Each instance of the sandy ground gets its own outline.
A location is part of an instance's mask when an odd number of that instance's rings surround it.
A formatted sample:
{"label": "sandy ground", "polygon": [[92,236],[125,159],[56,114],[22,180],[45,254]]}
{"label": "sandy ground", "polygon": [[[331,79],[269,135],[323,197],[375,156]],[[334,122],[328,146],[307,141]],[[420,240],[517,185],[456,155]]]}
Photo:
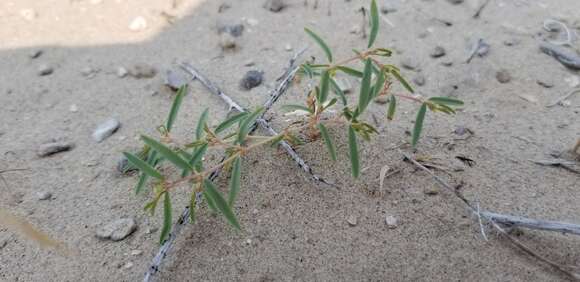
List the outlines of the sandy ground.
{"label": "sandy ground", "polygon": [[[142,210],[147,196],[133,196],[134,177],[121,177],[114,171],[121,152],[139,147],[138,133],[154,134],[155,125],[162,124],[172,100],[172,93],[163,86],[164,71],[181,61],[191,62],[244,106],[261,105],[292,54],[285,48],[311,45],[307,55],[322,56],[301,30],[307,24],[329,40],[338,57],[348,56],[352,48],[364,48],[365,40],[351,30],[363,21],[358,9],[369,1],[319,1],[291,1],[279,14],[262,9],[262,1],[135,1],[131,0],[73,1],[24,1],[0,2],[0,170],[23,168],[27,170],[2,173],[0,206],[22,216],[75,251],[67,258],[0,228],[0,281],[139,281],[158,247],[159,217],[148,218]],[[409,139],[405,132],[411,129],[417,106],[406,104],[400,108],[396,122],[383,124],[379,137],[362,146],[364,175],[357,182],[350,178],[345,152],[335,164],[321,151],[322,143],[310,143],[297,149],[318,173],[343,187],[339,192],[312,182],[285,156],[272,148],[244,159],[243,189],[236,209],[245,230],[236,234],[221,220],[201,210],[199,223],[184,230],[160,274],[160,281],[229,280],[258,281],[558,281],[565,277],[527,257],[490,231],[490,241],[483,240],[477,225],[453,195],[443,190],[433,195],[424,192],[438,188],[427,174],[415,170],[391,147]],[[383,21],[378,44],[397,50],[393,63],[409,58],[417,60],[427,84],[417,89],[425,96],[452,95],[464,100],[467,106],[453,118],[429,114],[418,153],[439,158],[445,165],[463,170],[437,173],[454,185],[462,184],[461,192],[488,210],[537,218],[580,222],[580,188],[578,176],[565,170],[535,165],[528,159],[549,159],[548,152],[570,149],[580,133],[580,97],[570,99],[570,106],[544,107],[569,90],[578,76],[538,50],[544,19],[556,17],[578,27],[580,4],[577,0],[539,1],[491,1],[479,19],[472,19],[477,0],[454,5],[445,0],[428,1],[392,1],[398,10],[385,15],[394,27]],[[580,241],[577,237],[526,230],[517,237],[557,263],[580,267]],[[181,137],[191,136],[196,119],[203,109],[210,106],[213,126],[226,116],[227,107],[195,82],[183,106],[175,134]],[[135,217],[140,228],[120,243],[96,239],[95,229],[122,217]],[[243,22],[246,27],[235,51],[223,52],[219,46],[218,24]],[[116,69],[143,62],[154,65],[160,72],[152,79],[118,78]],[[53,138],[75,142],[75,149],[46,158],[36,156],[37,147]],[[112,116],[123,123],[119,131],[100,144],[90,138],[96,126]],[[278,108],[285,103],[298,101],[302,91],[298,85],[286,94],[272,111],[273,124],[280,129],[288,122]],[[251,68],[265,71],[265,84],[249,91],[240,91],[239,80]],[[482,37],[491,47],[488,55],[465,65],[470,43]],[[387,180],[384,194],[371,193],[377,189],[380,168],[385,165],[401,171]],[[145,17],[147,28],[137,32],[127,28],[137,16]],[[341,152],[346,151],[344,128],[333,128]],[[452,132],[460,125],[476,133],[464,141]],[[384,121],[384,106],[372,103],[369,115]],[[505,68],[512,76],[510,83],[498,83],[495,72]],[[437,44],[447,49],[445,57],[435,59],[428,56]],[[461,154],[476,161],[472,168],[452,160]],[[39,76],[36,71],[43,63],[55,67],[51,75]],[[385,216],[396,216],[399,224],[392,230],[385,223]],[[185,190],[174,206],[177,215],[187,199]],[[53,193],[51,200],[38,201],[39,190]],[[550,89],[537,84],[538,79],[555,84]],[[403,71],[411,79],[419,75],[417,70]],[[92,76],[82,74],[87,67],[97,71]],[[346,222],[350,216],[358,219],[355,227]],[[29,56],[36,50],[44,51],[37,59]],[[224,2],[231,8],[217,12]],[[243,66],[249,60],[256,62],[254,67]],[[217,182],[226,187],[224,178]]]}

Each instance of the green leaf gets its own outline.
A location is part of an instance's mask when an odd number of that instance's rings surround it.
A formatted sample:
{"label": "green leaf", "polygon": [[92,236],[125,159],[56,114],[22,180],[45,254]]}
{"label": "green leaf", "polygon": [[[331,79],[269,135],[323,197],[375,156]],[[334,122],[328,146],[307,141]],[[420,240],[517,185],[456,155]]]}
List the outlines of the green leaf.
{"label": "green leaf", "polygon": [[428,99],[428,100],[435,103],[440,104],[451,106],[463,106],[464,104],[464,102],[460,100],[449,97],[432,97]]}
{"label": "green leaf", "polygon": [[326,55],[330,63],[331,62],[334,61],[333,60],[331,51],[327,44],[324,41],[324,40],[315,33],[309,29],[308,28],[304,28],[305,32],[311,37],[313,38],[316,43],[320,46]]}
{"label": "green leaf", "polygon": [[314,113],[313,110],[305,106],[292,104],[288,104],[290,105],[285,105],[281,107],[282,110],[286,112],[294,111],[299,110],[307,112],[312,114]]}
{"label": "green leaf", "polygon": [[265,110],[261,107],[260,107],[250,114],[244,119],[241,121],[240,126],[238,133],[238,137],[237,141],[241,144],[244,141],[248,134],[251,126],[262,113]]}
{"label": "green leaf", "polygon": [[217,209],[214,201],[213,198],[211,198],[207,192],[207,191],[204,190],[203,193],[202,193],[208,204],[208,207],[215,213],[219,213],[219,211]]}
{"label": "green leaf", "polygon": [[375,0],[372,0],[370,10],[370,18],[371,28],[369,36],[368,46],[366,47],[370,48],[373,44],[377,36],[379,27],[379,18],[377,5]]}
{"label": "green leaf", "polygon": [[184,97],[187,91],[187,84],[182,85],[177,92],[172,105],[167,121],[166,125],[166,129],[169,133],[170,132],[175,121]]}
{"label": "green leaf", "polygon": [[358,78],[362,78],[363,77],[363,73],[360,71],[353,69],[349,67],[343,66],[337,66],[336,68],[344,73]]}
{"label": "green leaf", "polygon": [[402,76],[398,70],[392,69],[391,68],[390,72],[409,92],[414,93],[414,91],[412,87],[410,85]]}
{"label": "green leaf", "polygon": [[230,179],[230,183],[228,199],[228,203],[230,207],[232,207],[235,201],[237,195],[240,189],[241,183],[240,185],[241,171],[241,158],[237,157],[234,161],[232,170],[232,174]]}
{"label": "green leaf", "polygon": [[[208,146],[207,142],[205,144],[198,148],[194,150],[194,153],[188,158],[188,162],[196,171],[200,172],[202,168],[201,164],[202,159],[206,152],[208,147]],[[181,176],[184,177],[188,175],[190,171],[184,169]]]}
{"label": "green leaf", "polygon": [[360,167],[359,160],[357,143],[356,138],[356,134],[354,129],[351,124],[351,126],[349,126],[348,138],[350,155],[349,155],[351,162],[351,169],[353,177],[358,178],[358,177],[360,173]]}
{"label": "green leaf", "polygon": [[336,156],[336,151],[335,146],[334,146],[326,128],[321,122],[320,124],[319,122],[318,127],[325,142],[327,148],[333,161],[336,161],[337,157]]}
{"label": "green leaf", "polygon": [[331,107],[335,104],[336,104],[337,100],[338,99],[334,98],[328,102],[324,107],[323,109],[327,109]]}
{"label": "green leaf", "polygon": [[389,120],[393,120],[395,114],[396,108],[396,99],[394,95],[391,95],[390,98],[388,110],[387,115],[387,119]]}
{"label": "green leaf", "polygon": [[191,196],[189,208],[190,212],[189,211],[190,218],[190,222],[193,223],[195,222],[196,207],[197,195],[197,194],[194,189],[194,191],[192,191]]}
{"label": "green leaf", "polygon": [[371,87],[372,67],[372,62],[370,58],[365,60],[365,66],[363,74],[363,77],[361,81],[361,88],[359,96],[358,112],[359,114],[363,113],[369,103],[371,99],[371,95],[370,91]]}
{"label": "green leaf", "polygon": [[143,141],[153,149],[158,152],[164,157],[171,162],[180,168],[189,171],[193,170],[192,166],[175,152],[163,144],[147,136],[143,135],[141,137]]}
{"label": "green leaf", "polygon": [[148,175],[144,173],[141,173],[139,180],[135,188],[135,193],[138,195],[142,190],[148,178]]}
{"label": "green leaf", "polygon": [[130,162],[140,170],[140,171],[149,176],[155,177],[156,178],[162,180],[164,179],[163,175],[153,167],[148,164],[147,163],[136,156],[132,154],[127,152],[123,152],[124,155],[128,160]]}
{"label": "green leaf", "polygon": [[172,218],[172,208],[171,203],[170,196],[168,192],[165,192],[164,203],[164,209],[163,224],[160,236],[160,244],[163,244],[164,242],[167,238],[171,230]]}
{"label": "green leaf", "polygon": [[320,100],[318,101],[319,105],[322,105],[326,100],[328,96],[329,90],[329,85],[330,73],[327,71],[329,70],[324,70],[321,76],[320,87]]}
{"label": "green leaf", "polygon": [[214,185],[211,181],[206,179],[205,182],[205,190],[208,196],[212,199],[215,204],[215,207],[222,213],[229,223],[237,229],[240,230],[241,228],[239,224],[235,215],[228,204],[223,197],[217,190]]}
{"label": "green leaf", "polygon": [[372,98],[374,98],[378,96],[383,89],[386,79],[386,72],[383,68],[378,75],[376,79],[375,85],[374,85],[373,89]]}
{"label": "green leaf", "polygon": [[208,118],[209,108],[206,108],[202,113],[198,121],[196,129],[196,140],[200,140],[203,137],[204,131],[205,126]]}
{"label": "green leaf", "polygon": [[241,120],[249,114],[247,112],[243,112],[241,113],[240,113],[233,115],[218,125],[215,130],[215,133],[218,134],[222,132]]}
{"label": "green leaf", "polygon": [[332,78],[330,80],[334,93],[340,98],[342,103],[343,103],[346,107],[347,103],[346,97],[344,93],[340,88],[336,81]]}
{"label": "green leaf", "polygon": [[415,124],[412,137],[412,147],[415,148],[419,139],[421,133],[426,112],[427,108],[427,106],[424,102],[420,108],[416,118]]}

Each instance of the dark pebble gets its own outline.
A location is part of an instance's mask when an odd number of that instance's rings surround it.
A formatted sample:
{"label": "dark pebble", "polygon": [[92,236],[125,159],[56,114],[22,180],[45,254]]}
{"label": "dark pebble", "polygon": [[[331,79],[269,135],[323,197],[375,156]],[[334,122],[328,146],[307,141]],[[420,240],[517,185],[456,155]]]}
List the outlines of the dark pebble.
{"label": "dark pebble", "polygon": [[249,70],[242,79],[240,84],[243,89],[248,90],[258,86],[262,83],[263,79],[263,72],[255,70]]}

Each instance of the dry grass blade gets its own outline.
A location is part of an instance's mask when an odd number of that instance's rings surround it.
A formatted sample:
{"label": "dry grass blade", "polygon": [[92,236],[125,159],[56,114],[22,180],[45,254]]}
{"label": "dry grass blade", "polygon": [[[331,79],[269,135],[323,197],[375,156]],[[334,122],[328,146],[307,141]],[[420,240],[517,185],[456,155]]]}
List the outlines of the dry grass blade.
{"label": "dry grass blade", "polygon": [[65,249],[61,243],[51,238],[47,234],[42,232],[37,229],[31,224],[23,218],[15,216],[1,209],[0,210],[0,226],[4,227],[14,232],[17,232],[24,235],[29,239],[39,244],[40,247],[45,248],[53,248],[61,252],[61,253],[68,254],[68,253]]}

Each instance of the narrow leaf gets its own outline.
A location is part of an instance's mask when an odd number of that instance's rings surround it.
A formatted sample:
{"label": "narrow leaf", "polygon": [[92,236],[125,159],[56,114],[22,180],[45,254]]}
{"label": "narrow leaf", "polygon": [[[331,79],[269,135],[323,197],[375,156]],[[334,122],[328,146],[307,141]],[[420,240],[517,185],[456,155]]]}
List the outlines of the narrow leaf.
{"label": "narrow leaf", "polygon": [[186,170],[190,171],[193,169],[191,165],[172,150],[163,144],[147,136],[143,135],[141,137],[143,141],[147,144],[153,149],[158,152],[164,157],[171,162],[180,168]]}
{"label": "narrow leaf", "polygon": [[344,106],[345,105],[346,107],[347,103],[346,97],[344,93],[340,88],[340,87],[337,83],[332,77],[330,80],[334,93],[340,98],[340,99]]}
{"label": "narrow leaf", "polygon": [[237,156],[234,161],[230,183],[228,199],[228,203],[230,207],[232,207],[235,201],[237,195],[240,189],[241,183],[240,185],[241,171],[241,158]]}
{"label": "narrow leaf", "polygon": [[139,180],[135,188],[135,193],[138,194],[141,192],[144,186],[145,185],[148,178],[148,175],[144,173],[141,173]]}
{"label": "narrow leaf", "polygon": [[245,139],[247,135],[249,132],[251,126],[262,113],[265,110],[261,107],[260,107],[250,114],[244,119],[241,122],[238,134],[238,143],[242,143]]}
{"label": "narrow leaf", "polygon": [[372,0],[370,10],[370,18],[371,28],[369,36],[368,46],[366,47],[370,48],[373,45],[378,33],[379,25],[379,18],[377,5],[375,0]]}
{"label": "narrow leaf", "polygon": [[422,104],[417,115],[414,127],[412,138],[412,147],[415,148],[419,139],[421,133],[426,112],[427,108],[427,104]]}
{"label": "narrow leaf", "polygon": [[361,81],[361,87],[359,97],[358,112],[359,114],[363,113],[365,109],[370,101],[371,95],[370,91],[371,87],[372,66],[372,62],[371,59],[366,59],[365,66],[363,74],[363,77]]}
{"label": "narrow leaf", "polygon": [[298,110],[307,112],[312,114],[313,112],[313,110],[305,106],[292,104],[288,104],[290,105],[285,105],[281,107],[282,110],[287,112],[294,111]]}
{"label": "narrow leaf", "polygon": [[390,73],[393,74],[393,75],[409,92],[414,93],[414,91],[410,84],[404,79],[398,70],[392,69],[391,69]]}
{"label": "narrow leaf", "polygon": [[143,173],[149,176],[155,177],[156,178],[162,180],[164,179],[163,175],[153,167],[148,164],[147,163],[136,156],[132,154],[127,152],[123,152],[124,155],[127,159],[130,162],[135,166]]}
{"label": "narrow leaf", "polygon": [[324,70],[321,76],[320,87],[320,101],[318,101],[321,106],[326,100],[328,96],[329,90],[329,83],[330,75],[328,71],[329,70]]}
{"label": "narrow leaf", "polygon": [[372,98],[374,98],[378,96],[381,92],[383,89],[386,79],[386,73],[384,69],[382,69],[378,75],[376,79],[375,85],[374,85],[373,89]]}
{"label": "narrow leaf", "polygon": [[358,178],[358,177],[360,173],[360,167],[359,160],[357,143],[356,138],[356,134],[354,129],[351,124],[351,126],[349,126],[348,138],[351,164],[351,169],[353,177]]}
{"label": "narrow leaf", "polygon": [[344,73],[358,78],[362,78],[363,77],[363,73],[362,72],[349,67],[343,66],[337,66],[336,68]]}
{"label": "narrow leaf", "polygon": [[241,120],[249,114],[247,112],[243,112],[234,115],[230,117],[218,125],[215,130],[215,133],[218,134],[222,132]]}
{"label": "narrow leaf", "polygon": [[172,218],[172,208],[171,203],[170,196],[168,192],[165,192],[164,203],[164,209],[163,224],[160,236],[160,244],[163,244],[167,238],[171,230]]}
{"label": "narrow leaf", "polygon": [[200,140],[203,137],[204,131],[205,126],[208,118],[209,108],[206,108],[202,113],[198,121],[196,129],[196,140]]}
{"label": "narrow leaf", "polygon": [[387,113],[387,119],[389,120],[393,120],[395,114],[396,108],[396,99],[394,95],[391,95],[390,98],[389,105]]}
{"label": "narrow leaf", "polygon": [[460,100],[449,97],[432,97],[427,100],[431,101],[435,103],[451,106],[463,106],[464,104],[464,102]]}
{"label": "narrow leaf", "polygon": [[209,208],[213,211],[211,212],[217,213],[219,212],[218,209],[217,209],[214,201],[213,198],[211,198],[207,192],[207,191],[204,190],[202,194],[203,194],[204,198],[205,198]]}
{"label": "narrow leaf", "polygon": [[326,128],[321,122],[319,125],[318,123],[318,127],[325,142],[327,148],[333,161],[336,161],[337,157],[336,156],[336,151],[335,146],[334,146]]}
{"label": "narrow leaf", "polygon": [[205,190],[208,196],[212,199],[215,204],[215,207],[222,213],[229,223],[237,229],[240,230],[241,228],[239,224],[235,215],[228,204],[221,194],[217,190],[214,185],[211,181],[206,179],[205,181]]}
{"label": "narrow leaf", "polygon": [[[189,164],[199,172],[200,170],[201,172],[201,163],[202,159],[206,152],[208,147],[207,143],[194,150],[194,154],[188,159]],[[186,170],[183,170],[182,174],[182,178],[188,175],[190,171]]]}
{"label": "narrow leaf", "polygon": [[175,121],[184,97],[187,91],[187,84],[185,84],[181,86],[177,92],[172,105],[167,121],[166,125],[166,129],[169,133],[170,132]]}
{"label": "narrow leaf", "polygon": [[191,192],[191,196],[189,208],[190,212],[190,222],[193,223],[195,222],[195,218],[197,202],[197,193],[195,192],[195,188],[194,191]]}
{"label": "narrow leaf", "polygon": [[334,61],[333,60],[331,51],[327,44],[324,41],[324,40],[315,33],[309,29],[307,28],[304,29],[307,34],[314,39],[314,40],[322,49],[326,55],[329,61],[330,62]]}

